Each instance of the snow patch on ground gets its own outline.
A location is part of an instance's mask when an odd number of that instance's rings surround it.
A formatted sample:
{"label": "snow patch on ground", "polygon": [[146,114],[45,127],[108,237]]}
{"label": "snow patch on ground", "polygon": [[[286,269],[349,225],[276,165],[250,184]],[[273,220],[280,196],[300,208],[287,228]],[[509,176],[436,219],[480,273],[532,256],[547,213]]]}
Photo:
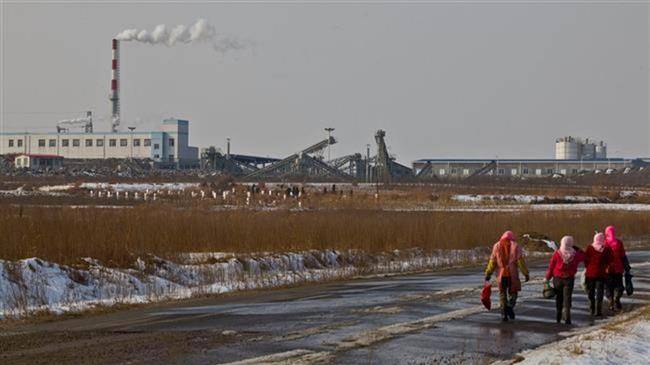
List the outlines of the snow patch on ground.
{"label": "snow patch on ground", "polygon": [[627,211],[650,211],[650,204],[626,204],[610,203],[612,204],[604,203],[580,203],[578,204],[538,204],[529,206],[534,210],[560,210],[564,211],[577,210],[604,210]]}
{"label": "snow patch on ground", "polygon": [[142,191],[171,190],[178,191],[198,187],[200,183],[107,183],[103,182],[99,183],[86,182],[79,185],[80,189],[96,190],[100,189],[118,191],[122,192],[125,191]]}
{"label": "snow patch on ground", "polygon": [[624,191],[620,191],[619,194],[620,197],[624,198],[645,197],[650,196],[650,191],[634,190],[626,190]]}
{"label": "snow patch on ground", "polygon": [[28,315],[40,311],[59,313],[84,310],[100,305],[110,306],[119,303],[132,304],[184,298],[202,294],[216,294],[242,290],[275,287],[305,282],[313,282],[355,277],[363,275],[410,272],[479,262],[484,260],[489,253],[487,248],[478,248],[470,250],[440,250],[430,253],[417,249],[401,250],[372,255],[358,250],[339,251],[331,250],[317,250],[271,254],[193,253],[181,255],[173,261],[153,256],[137,258],[129,268],[117,268],[107,267],[97,260],[86,258],[73,267],[31,258],[13,262],[0,259],[0,317]]}
{"label": "snow patch on ground", "polygon": [[573,204],[526,204],[482,205],[426,207],[404,208],[384,208],[385,211],[420,211],[443,212],[510,212],[533,211],[582,211],[601,210],[624,211],[650,211],[650,204],[630,204],[608,203],[577,203]]}
{"label": "snow patch on ground", "polygon": [[24,196],[29,194],[29,192],[24,190],[22,187],[18,187],[18,188],[11,190],[0,190],[0,196]]}
{"label": "snow patch on ground", "polygon": [[583,364],[647,364],[650,357],[650,349],[648,345],[648,334],[650,334],[650,321],[645,318],[640,318],[631,322],[624,323],[613,328],[605,328],[565,339],[561,341],[545,345],[537,349],[524,352],[519,355],[525,359],[516,363],[524,365]]}
{"label": "snow patch on ground", "polygon": [[593,196],[572,196],[552,197],[541,195],[487,195],[483,194],[467,195],[459,194],[461,195],[455,195],[450,199],[461,202],[470,202],[474,203],[481,202],[512,202],[529,204],[545,202],[546,201],[560,201],[570,203],[597,203],[603,200]]}
{"label": "snow patch on ground", "polygon": [[228,363],[223,365],[289,365],[291,364],[296,365],[298,364],[303,365],[317,363],[327,363],[333,358],[333,354],[326,351],[320,352],[304,349],[297,349],[279,353],[262,356],[250,359]]}
{"label": "snow patch on ground", "polygon": [[38,190],[42,192],[49,192],[66,191],[71,189],[74,188],[74,184],[67,184],[63,185],[48,185],[39,187]]}
{"label": "snow patch on ground", "polygon": [[63,193],[62,190],[35,190],[37,191],[31,190],[27,190],[22,187],[17,188],[12,190],[0,190],[0,197],[10,197],[33,196],[65,196],[68,194]]}
{"label": "snow patch on ground", "polygon": [[459,194],[451,197],[451,199],[456,201],[463,202],[472,202],[472,203],[488,201],[510,201],[522,203],[530,203],[534,201],[540,201],[544,199],[544,196],[534,195],[487,195],[479,194],[473,195]]}

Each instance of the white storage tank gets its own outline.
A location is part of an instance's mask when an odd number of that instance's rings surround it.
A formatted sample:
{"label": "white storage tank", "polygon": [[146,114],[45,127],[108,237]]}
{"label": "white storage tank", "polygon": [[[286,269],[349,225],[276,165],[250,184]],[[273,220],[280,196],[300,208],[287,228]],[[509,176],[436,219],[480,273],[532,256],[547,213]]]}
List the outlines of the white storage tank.
{"label": "white storage tank", "polygon": [[607,147],[603,141],[600,141],[595,147],[595,158],[598,159],[606,159],[607,157]]}
{"label": "white storage tank", "polygon": [[556,139],[555,150],[555,158],[559,160],[578,160],[581,152],[581,144],[578,140],[574,138],[569,136]]}
{"label": "white storage tank", "polygon": [[596,144],[593,142],[589,141],[589,139],[586,139],[584,143],[582,144],[581,149],[581,156],[580,158],[584,160],[592,160],[596,158]]}

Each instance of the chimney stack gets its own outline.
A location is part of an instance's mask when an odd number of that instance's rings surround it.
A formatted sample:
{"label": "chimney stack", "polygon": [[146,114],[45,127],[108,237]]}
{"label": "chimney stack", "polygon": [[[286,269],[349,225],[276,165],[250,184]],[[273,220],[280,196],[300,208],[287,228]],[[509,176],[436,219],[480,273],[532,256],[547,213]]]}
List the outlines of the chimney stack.
{"label": "chimney stack", "polygon": [[110,96],[109,98],[111,102],[112,108],[112,132],[117,132],[117,128],[120,123],[120,113],[119,90],[120,63],[119,50],[120,42],[116,39],[112,39],[112,75]]}

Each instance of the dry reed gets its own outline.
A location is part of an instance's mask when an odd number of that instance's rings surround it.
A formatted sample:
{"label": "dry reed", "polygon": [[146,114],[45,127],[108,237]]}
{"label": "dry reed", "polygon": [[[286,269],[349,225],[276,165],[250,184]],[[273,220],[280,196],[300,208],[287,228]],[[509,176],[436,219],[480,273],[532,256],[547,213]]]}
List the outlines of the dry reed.
{"label": "dry reed", "polygon": [[151,204],[130,209],[60,208],[0,206],[0,258],[12,260],[35,256],[60,263],[75,263],[82,257],[93,257],[109,264],[121,265],[133,263],[133,255],[149,253],[168,257],[182,252],[211,251],[240,252],[273,252],[327,248],[378,251],[419,247],[428,250],[443,248],[467,248],[489,245],[506,229],[511,229],[519,234],[532,231],[545,233],[556,240],[564,234],[572,234],[583,245],[589,242],[595,230],[610,224],[618,225],[621,233],[630,237],[650,234],[650,215],[645,212],[623,212],[599,211],[577,212],[432,212],[404,212],[350,209],[293,212],[289,211],[259,211],[241,210],[216,212],[200,209],[186,209],[160,204]]}

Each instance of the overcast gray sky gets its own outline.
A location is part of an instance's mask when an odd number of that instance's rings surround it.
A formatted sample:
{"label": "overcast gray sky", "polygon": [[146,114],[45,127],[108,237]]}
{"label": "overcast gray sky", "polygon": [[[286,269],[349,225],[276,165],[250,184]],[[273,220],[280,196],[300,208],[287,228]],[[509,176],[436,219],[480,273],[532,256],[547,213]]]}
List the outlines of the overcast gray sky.
{"label": "overcast gray sky", "polygon": [[650,156],[649,87],[649,7],[647,3],[610,4],[476,3],[310,3],[83,4],[62,2],[53,4],[3,3],[2,8],[2,122],[5,132],[18,130],[53,131],[56,120],[78,116],[90,107],[99,119],[96,129],[109,130],[110,39],[125,27],[152,28],[158,24],[189,24],[204,17],[220,31],[250,41],[254,47],[222,56],[204,44],[167,47],[133,43],[122,43],[122,106],[123,126],[138,124],[138,129],[155,129],[163,117],[173,116],[190,120],[190,143],[197,146],[224,145],[226,137],[232,137],[234,153],[282,156],[296,151],[324,137],[323,127],[334,127],[340,143],[332,149],[336,156],[364,150],[378,128],[386,129],[388,144],[401,163],[420,158],[467,157],[553,157],[554,138],[570,134],[606,140],[612,155]]}

